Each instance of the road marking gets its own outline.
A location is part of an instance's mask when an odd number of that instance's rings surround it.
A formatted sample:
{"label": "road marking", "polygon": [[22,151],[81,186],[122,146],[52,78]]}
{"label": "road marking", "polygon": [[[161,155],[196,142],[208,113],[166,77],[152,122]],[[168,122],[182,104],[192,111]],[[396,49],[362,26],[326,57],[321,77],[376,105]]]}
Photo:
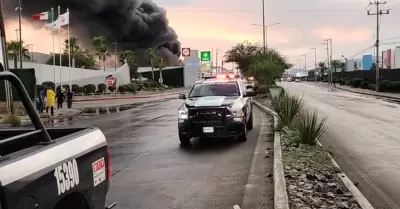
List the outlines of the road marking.
{"label": "road marking", "polygon": [[233,208],[236,209],[242,209],[238,206],[240,205],[234,205]]}
{"label": "road marking", "polygon": [[121,168],[113,172],[112,171],[112,176],[116,175],[117,174],[123,170],[136,162],[145,156],[149,154],[159,148],[167,142],[173,139],[176,139],[177,137],[177,135],[175,135],[163,141],[159,144],[154,147],[148,151],[142,154],[131,161]]}

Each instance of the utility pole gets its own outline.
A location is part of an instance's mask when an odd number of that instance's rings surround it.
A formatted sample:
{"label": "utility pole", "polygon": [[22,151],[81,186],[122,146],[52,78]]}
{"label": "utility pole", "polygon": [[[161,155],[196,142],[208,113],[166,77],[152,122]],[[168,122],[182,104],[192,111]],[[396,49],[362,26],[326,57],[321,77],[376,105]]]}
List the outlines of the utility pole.
{"label": "utility pole", "polygon": [[379,92],[380,90],[380,86],[379,59],[379,41],[380,21],[380,16],[390,14],[389,10],[387,9],[381,9],[380,7],[381,5],[385,5],[388,2],[384,1],[381,1],[377,0],[373,2],[368,3],[370,4],[368,5],[375,5],[376,7],[376,13],[372,13],[369,11],[366,13],[369,15],[376,15],[376,45],[375,43],[376,51],[376,91]]}
{"label": "utility pole", "polygon": [[322,44],[326,45],[327,49],[326,47],[327,57],[327,67],[329,71],[328,74],[328,83],[331,84],[332,84],[332,75],[330,67],[330,61],[329,48],[329,44],[331,39],[324,39],[323,41],[325,42]]}
{"label": "utility pole", "polygon": [[314,46],[314,48],[310,48],[314,50],[314,56],[315,54],[314,59],[315,63],[313,64],[315,64],[314,68],[314,72],[315,78],[314,77],[315,81],[314,79],[315,83],[317,79],[316,80],[317,74],[316,76],[317,62],[317,50]]}
{"label": "utility pole", "polygon": [[298,60],[298,68],[300,71],[300,59],[296,59],[297,62]]}
{"label": "utility pole", "polygon": [[300,55],[304,57],[304,62],[305,60],[304,67],[305,71],[307,68],[307,56],[305,53],[304,55]]}
{"label": "utility pole", "polygon": [[266,30],[265,15],[265,0],[262,0],[262,10],[263,16],[262,14],[263,22],[263,51],[265,55],[266,52]]}

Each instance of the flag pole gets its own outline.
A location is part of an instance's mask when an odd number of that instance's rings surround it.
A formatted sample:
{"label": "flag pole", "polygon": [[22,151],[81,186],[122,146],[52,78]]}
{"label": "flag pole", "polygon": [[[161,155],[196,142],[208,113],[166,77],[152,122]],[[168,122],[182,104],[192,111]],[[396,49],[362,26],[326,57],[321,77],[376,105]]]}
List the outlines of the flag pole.
{"label": "flag pole", "polygon": [[[56,84],[56,77],[55,68],[56,64],[55,53],[55,33],[54,28],[55,27],[51,28],[53,41],[53,82],[55,86]],[[51,24],[53,24],[54,20],[54,9],[52,6],[51,11]]]}
{"label": "flag pole", "polygon": [[[61,26],[59,26],[59,34],[60,50],[60,61],[59,59],[60,63],[59,62],[60,66],[60,91],[62,88],[62,79],[61,81],[62,77],[62,45],[61,30]],[[62,7],[58,6],[58,14],[60,18],[61,12],[61,8]]]}
{"label": "flag pole", "polygon": [[[70,91],[72,89],[71,78],[71,51],[70,34],[70,19],[69,21],[68,19],[68,33],[67,31],[68,35],[67,34],[68,42],[68,50],[69,66],[69,87]],[[68,18],[69,19],[69,12],[69,8],[67,8]]]}

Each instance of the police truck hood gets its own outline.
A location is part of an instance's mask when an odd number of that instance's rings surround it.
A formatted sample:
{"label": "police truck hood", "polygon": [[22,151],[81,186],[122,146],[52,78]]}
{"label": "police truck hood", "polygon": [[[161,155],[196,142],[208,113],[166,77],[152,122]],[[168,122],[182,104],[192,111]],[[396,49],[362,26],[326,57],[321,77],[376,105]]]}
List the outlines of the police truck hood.
{"label": "police truck hood", "polygon": [[222,96],[205,96],[207,97],[202,97],[188,98],[185,102],[186,106],[189,107],[207,107],[226,106],[230,106],[236,102],[240,97],[238,96],[228,96],[230,97]]}

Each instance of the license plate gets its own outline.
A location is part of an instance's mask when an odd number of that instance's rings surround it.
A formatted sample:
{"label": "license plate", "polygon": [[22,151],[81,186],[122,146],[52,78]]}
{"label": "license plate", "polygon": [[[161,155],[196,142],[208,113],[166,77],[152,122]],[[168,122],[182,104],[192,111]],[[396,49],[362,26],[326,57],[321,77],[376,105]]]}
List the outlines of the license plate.
{"label": "license plate", "polygon": [[214,127],[203,127],[203,132],[206,133],[213,133],[214,131]]}

